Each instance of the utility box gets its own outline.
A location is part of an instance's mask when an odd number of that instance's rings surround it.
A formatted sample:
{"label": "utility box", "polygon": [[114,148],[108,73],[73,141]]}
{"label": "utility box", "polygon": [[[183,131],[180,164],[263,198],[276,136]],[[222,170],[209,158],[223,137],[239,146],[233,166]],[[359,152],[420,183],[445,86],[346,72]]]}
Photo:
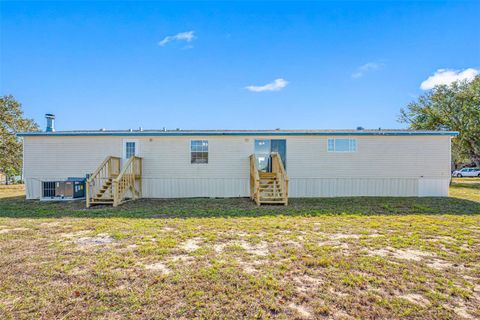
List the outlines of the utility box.
{"label": "utility box", "polygon": [[85,178],[80,178],[70,177],[65,181],[44,181],[42,186],[43,188],[42,192],[44,200],[50,199],[55,200],[59,200],[66,199],[64,200],[72,199],[85,198]]}
{"label": "utility box", "polygon": [[67,180],[67,182],[71,182],[73,184],[72,188],[73,192],[72,194],[73,198],[81,198],[85,197],[85,189],[86,179],[84,178],[78,177],[69,177]]}

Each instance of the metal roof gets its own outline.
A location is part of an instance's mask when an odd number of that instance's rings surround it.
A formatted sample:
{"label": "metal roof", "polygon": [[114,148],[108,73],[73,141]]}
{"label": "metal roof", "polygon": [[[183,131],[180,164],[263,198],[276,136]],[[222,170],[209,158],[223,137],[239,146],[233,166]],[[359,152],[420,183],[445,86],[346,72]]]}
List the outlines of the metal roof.
{"label": "metal roof", "polygon": [[285,136],[318,135],[328,136],[337,135],[350,135],[361,136],[365,135],[384,136],[416,136],[435,135],[457,136],[460,132],[454,131],[409,130],[389,129],[374,129],[354,130],[350,129],[342,130],[291,130],[276,129],[272,130],[84,130],[66,131],[44,132],[24,132],[16,134],[21,137],[34,136],[48,137],[63,136]]}

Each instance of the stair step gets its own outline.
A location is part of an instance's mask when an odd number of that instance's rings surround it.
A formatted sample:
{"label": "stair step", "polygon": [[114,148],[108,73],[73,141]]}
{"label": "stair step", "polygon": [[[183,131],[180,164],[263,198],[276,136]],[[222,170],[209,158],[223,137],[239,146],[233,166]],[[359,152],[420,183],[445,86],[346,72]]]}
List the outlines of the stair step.
{"label": "stair step", "polygon": [[113,205],[113,201],[91,201],[90,204],[93,205]]}
{"label": "stair step", "polygon": [[285,204],[285,201],[281,200],[277,201],[273,201],[269,200],[268,201],[262,200],[260,200],[260,204]]}
{"label": "stair step", "polygon": [[113,203],[113,198],[103,198],[95,197],[91,199],[93,200],[91,201],[112,201]]}

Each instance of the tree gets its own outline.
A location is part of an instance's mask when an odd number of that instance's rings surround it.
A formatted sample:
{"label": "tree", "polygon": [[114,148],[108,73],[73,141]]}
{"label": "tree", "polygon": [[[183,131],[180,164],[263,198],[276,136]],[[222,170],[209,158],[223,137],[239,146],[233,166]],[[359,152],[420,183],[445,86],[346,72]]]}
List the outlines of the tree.
{"label": "tree", "polygon": [[19,132],[34,131],[38,131],[39,129],[38,125],[31,119],[25,118],[19,102],[11,95],[0,96],[0,148],[1,152],[0,157],[0,172],[3,172],[7,176],[7,184],[10,176],[20,175],[22,168],[22,141],[15,135]]}
{"label": "tree", "polygon": [[427,130],[448,130],[459,131],[459,136],[454,139],[452,145],[453,160],[456,162],[473,161],[478,166],[480,166],[480,76],[476,76],[471,82],[463,81],[455,82],[449,85],[443,85],[437,86],[419,98],[415,101],[408,104],[406,108],[401,110],[399,121],[404,123],[408,123],[412,129]]}

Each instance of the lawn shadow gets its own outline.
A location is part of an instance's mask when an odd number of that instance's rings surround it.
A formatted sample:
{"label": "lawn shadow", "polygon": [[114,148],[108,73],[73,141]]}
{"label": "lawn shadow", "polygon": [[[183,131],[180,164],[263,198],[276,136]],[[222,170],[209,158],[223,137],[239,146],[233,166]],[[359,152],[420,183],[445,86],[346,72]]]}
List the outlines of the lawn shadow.
{"label": "lawn shadow", "polygon": [[116,208],[108,206],[98,206],[86,210],[84,201],[58,202],[43,202],[36,200],[25,200],[24,196],[0,198],[0,217],[19,218],[55,218],[67,217],[90,218],[143,218],[147,219],[158,218],[187,218],[210,217],[245,217],[268,216],[313,216],[349,214],[358,215],[397,215],[420,214],[430,215],[447,214],[456,214],[465,215],[480,214],[480,203],[473,201],[457,198],[427,197],[349,197],[327,198],[290,198],[288,206],[265,206],[257,207],[249,198],[195,198],[173,199],[144,199],[128,202]]}

